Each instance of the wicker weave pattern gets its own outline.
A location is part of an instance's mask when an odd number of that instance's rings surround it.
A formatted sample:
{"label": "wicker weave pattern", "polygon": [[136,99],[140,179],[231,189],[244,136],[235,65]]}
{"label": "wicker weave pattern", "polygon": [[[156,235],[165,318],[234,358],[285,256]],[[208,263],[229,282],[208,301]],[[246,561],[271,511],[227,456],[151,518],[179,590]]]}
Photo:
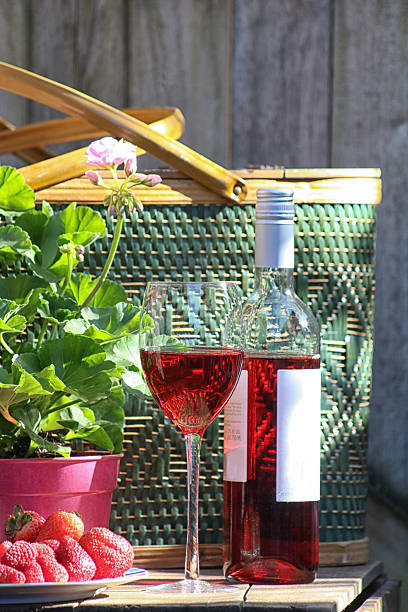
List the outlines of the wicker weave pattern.
{"label": "wicker weave pattern", "polygon": [[[296,282],[298,294],[311,306],[319,321],[322,333],[323,400],[322,409],[322,494],[320,518],[322,542],[363,538],[366,489],[366,425],[369,403],[373,342],[372,331],[374,296],[374,207],[360,204],[347,205],[303,205],[296,206]],[[254,264],[254,209],[252,205],[230,207],[226,205],[166,206],[148,205],[140,217],[126,222],[119,253],[115,260],[112,277],[120,281],[134,300],[140,301],[145,283],[151,279],[197,280],[218,278],[237,281],[246,295],[252,288]],[[111,527],[127,536],[134,545],[179,544],[184,542],[186,500],[184,443],[181,435],[152,404],[129,399],[124,459],[122,463],[119,486],[114,499]],[[200,487],[201,543],[220,543],[222,527],[222,448],[223,420],[221,415],[207,430],[203,442]],[[99,251],[90,253],[86,263],[92,273],[100,270],[109,239],[109,235]]]}

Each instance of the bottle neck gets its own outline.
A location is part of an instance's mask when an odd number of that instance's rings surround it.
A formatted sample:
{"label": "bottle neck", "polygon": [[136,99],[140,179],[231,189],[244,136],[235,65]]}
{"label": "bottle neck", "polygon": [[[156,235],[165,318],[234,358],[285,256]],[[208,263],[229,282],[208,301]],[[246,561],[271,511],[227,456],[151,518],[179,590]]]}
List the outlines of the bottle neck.
{"label": "bottle neck", "polygon": [[278,268],[256,267],[254,280],[255,282],[255,290],[262,294],[274,291],[281,293],[293,292],[293,268]]}

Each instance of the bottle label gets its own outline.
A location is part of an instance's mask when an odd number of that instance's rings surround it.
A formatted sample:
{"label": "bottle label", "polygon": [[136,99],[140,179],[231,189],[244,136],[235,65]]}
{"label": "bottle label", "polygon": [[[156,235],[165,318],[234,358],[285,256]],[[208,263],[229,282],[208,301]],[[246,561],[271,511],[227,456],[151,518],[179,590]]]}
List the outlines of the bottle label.
{"label": "bottle label", "polygon": [[320,412],[321,378],[320,369],[285,369],[277,371],[277,454],[276,477],[276,502],[292,502],[317,501],[320,497]]}
{"label": "bottle label", "polygon": [[229,401],[224,409],[224,480],[236,482],[247,482],[247,408],[248,386],[248,370],[242,370],[238,383]]}

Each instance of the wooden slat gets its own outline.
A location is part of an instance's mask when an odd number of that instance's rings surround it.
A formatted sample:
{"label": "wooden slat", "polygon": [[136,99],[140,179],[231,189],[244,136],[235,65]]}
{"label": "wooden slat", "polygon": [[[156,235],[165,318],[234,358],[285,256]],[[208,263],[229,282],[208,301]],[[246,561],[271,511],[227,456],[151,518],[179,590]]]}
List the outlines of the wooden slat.
{"label": "wooden slat", "polygon": [[[247,168],[238,168],[235,170],[243,179],[260,178],[287,179],[299,181],[315,179],[352,178],[381,178],[381,169],[364,167],[346,168],[286,168],[282,166],[257,166],[251,165]],[[171,168],[160,168],[160,174],[164,177],[190,180],[185,175]]]}
{"label": "wooden slat", "polygon": [[[295,201],[307,203],[355,203],[378,204],[381,200],[381,180],[376,178],[351,178],[302,181],[290,182],[254,178],[245,180],[248,190],[247,198],[241,204],[255,203],[257,189],[268,186],[277,186],[290,183],[295,189]],[[170,179],[166,176],[165,181],[153,189],[144,187],[139,187],[134,190],[145,205],[158,204],[169,205],[198,203],[207,204],[212,203],[221,204],[225,200],[194,181],[181,179]],[[44,199],[51,202],[102,202],[105,191],[98,187],[93,186],[86,178],[80,178],[67,181],[37,192],[37,201]],[[105,174],[108,185],[111,179]]]}
{"label": "wooden slat", "polygon": [[381,178],[381,168],[362,168],[356,167],[354,168],[307,168],[285,169],[284,172],[284,178],[295,180],[337,178]]}
{"label": "wooden slat", "polygon": [[[344,542],[321,542],[319,546],[319,563],[320,567],[327,566],[356,565],[367,563],[368,559],[368,538]],[[154,546],[138,546],[134,547],[135,555],[135,565],[149,569],[163,569],[180,568],[184,567],[185,551],[184,545],[156,545]],[[222,545],[214,544],[202,544],[200,547],[200,562],[203,567],[222,567]]]}
{"label": "wooden slat", "polygon": [[[408,511],[408,489],[407,484],[408,464],[407,439],[408,413],[406,407],[408,392],[407,359],[408,341],[408,319],[404,316],[395,325],[395,312],[405,312],[407,292],[407,244],[408,226],[407,203],[408,184],[407,159],[407,133],[408,65],[404,58],[408,58],[408,18],[406,1],[359,0],[357,11],[355,0],[344,0],[335,3],[333,118],[333,164],[370,165],[382,167],[384,203],[379,209],[377,220],[376,269],[375,346],[373,366],[373,389],[370,414],[368,453],[371,481],[376,483],[379,493],[389,499],[391,507],[398,504],[404,513]],[[408,556],[405,554],[405,574],[408,574]],[[376,537],[381,539],[382,531]]]}
{"label": "wooden slat", "polygon": [[329,166],[329,136],[330,79],[328,58],[330,54],[330,16],[331,4],[329,0],[287,0],[280,2],[266,2],[262,0],[236,0],[233,4],[233,29],[234,37],[232,67],[232,163],[235,168],[254,164],[280,164],[290,167]]}
{"label": "wooden slat", "polygon": [[[129,46],[133,46],[134,40],[132,34],[129,30],[127,4],[124,0],[107,0],[96,2],[83,2],[79,0],[77,4],[75,48],[77,52],[76,65],[76,77],[73,86],[84,92],[118,108],[138,105],[128,102],[128,79],[132,78],[128,64]],[[139,85],[146,86],[146,81]],[[148,106],[159,106],[153,103]]]}
{"label": "wooden slat", "polygon": [[[157,570],[149,572],[148,577],[132,584],[114,586],[108,589],[100,600],[94,600],[91,605],[94,610],[130,608],[136,607],[144,612],[150,612],[154,610],[191,610],[196,606],[198,610],[210,609],[231,612],[238,610],[277,610],[281,612],[295,610],[302,612],[341,612],[347,609],[356,609],[358,602],[366,599],[365,593],[381,576],[382,568],[380,563],[373,563],[353,568],[351,573],[348,568],[332,568],[330,572],[324,570],[313,583],[304,585],[260,585],[236,584],[233,589],[219,593],[187,594],[167,596],[144,591],[147,586],[164,583],[170,583],[183,579],[183,572]],[[211,582],[223,582],[221,571],[204,571],[200,573],[202,578]],[[383,608],[388,612],[397,612],[397,607]],[[83,605],[89,605],[89,601]]]}
{"label": "wooden slat", "polygon": [[[129,100],[133,106],[172,105],[180,107],[187,121],[182,142],[221,165],[228,165],[226,142],[228,125],[227,92],[229,84],[227,59],[228,55],[227,18],[229,2],[216,0],[149,0],[149,2],[129,2],[130,43],[128,54],[129,78]],[[158,164],[157,160],[148,159],[141,161],[140,168],[150,168]]]}
{"label": "wooden slat", "polygon": [[[75,48],[77,20],[75,2],[63,0],[40,0],[27,6],[30,23],[31,35],[31,40],[38,42],[30,47],[30,70],[43,76],[65,83],[75,84],[76,72],[75,66],[76,60]],[[28,124],[62,117],[62,114],[47,106],[29,101],[29,114],[24,123]],[[53,150],[57,155],[74,148],[64,143],[54,145]]]}
{"label": "wooden slat", "polygon": [[[4,61],[19,65],[26,65],[28,58],[28,35],[27,4],[26,0],[14,0],[11,2],[0,2],[0,58]],[[23,125],[27,120],[28,101],[0,89],[0,114],[5,120],[10,122],[15,125]],[[17,160],[14,155],[9,154],[0,156],[0,165],[16,165]]]}
{"label": "wooden slat", "polygon": [[404,610],[400,606],[400,583],[395,580],[387,580],[377,588],[354,612],[397,612]]}

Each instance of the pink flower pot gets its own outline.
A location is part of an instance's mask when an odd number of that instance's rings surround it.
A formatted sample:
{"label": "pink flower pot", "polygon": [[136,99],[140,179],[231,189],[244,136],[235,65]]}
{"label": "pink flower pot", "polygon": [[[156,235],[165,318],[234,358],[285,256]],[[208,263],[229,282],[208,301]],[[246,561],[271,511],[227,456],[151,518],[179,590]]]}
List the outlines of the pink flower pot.
{"label": "pink flower pot", "polygon": [[112,494],[116,487],[121,454],[109,455],[93,455],[75,457],[8,459],[0,459],[0,541],[4,540],[4,522],[12,511],[15,504],[21,504],[25,510],[33,510],[46,517],[52,512],[60,509],[77,511],[82,517],[86,531],[94,526],[109,526]]}

